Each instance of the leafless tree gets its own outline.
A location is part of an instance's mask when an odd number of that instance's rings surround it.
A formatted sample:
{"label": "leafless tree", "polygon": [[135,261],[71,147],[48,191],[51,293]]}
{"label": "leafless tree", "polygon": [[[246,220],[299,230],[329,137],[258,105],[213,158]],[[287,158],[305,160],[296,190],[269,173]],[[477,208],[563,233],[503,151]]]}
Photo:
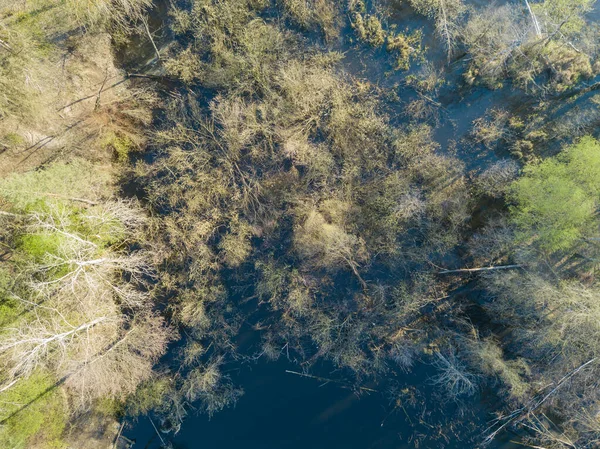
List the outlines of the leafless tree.
{"label": "leafless tree", "polygon": [[465,7],[461,0],[411,0],[411,3],[416,10],[432,18],[435,22],[436,31],[443,41],[444,45],[446,49],[448,62],[450,61],[457,45],[460,27],[459,20],[465,11]]}
{"label": "leafless tree", "polygon": [[61,202],[50,203],[44,208],[16,216],[24,222],[27,235],[39,236],[54,243],[54,247],[35,258],[26,258],[16,268],[18,277],[10,297],[20,305],[24,313],[1,331],[0,345],[1,389],[8,389],[38,368],[44,368],[67,380],[66,384],[75,391],[80,407],[97,397],[119,397],[133,392],[138,384],[152,376],[152,366],[164,351],[172,335],[162,318],[151,312],[151,298],[148,281],[155,274],[146,252],[127,250],[128,238],[132,240],[144,222],[143,215],[134,203],[127,201],[106,201],[80,209],[75,213]]}
{"label": "leafless tree", "polygon": [[436,350],[435,355],[434,366],[438,369],[439,373],[431,379],[433,384],[441,386],[451,397],[455,398],[466,395],[471,395],[477,390],[476,376],[468,372],[466,365],[458,359],[455,353],[451,351],[445,354]]}

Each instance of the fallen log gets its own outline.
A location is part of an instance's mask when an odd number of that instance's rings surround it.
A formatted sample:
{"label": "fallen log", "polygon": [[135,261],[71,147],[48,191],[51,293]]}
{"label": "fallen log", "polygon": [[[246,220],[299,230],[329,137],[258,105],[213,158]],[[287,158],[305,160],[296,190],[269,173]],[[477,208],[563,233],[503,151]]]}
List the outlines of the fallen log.
{"label": "fallen log", "polygon": [[520,264],[513,264],[515,265],[493,266],[487,267],[465,268],[461,269],[447,270],[439,271],[438,274],[462,273],[463,272],[476,272],[491,271],[495,270],[510,269],[520,268],[524,267]]}

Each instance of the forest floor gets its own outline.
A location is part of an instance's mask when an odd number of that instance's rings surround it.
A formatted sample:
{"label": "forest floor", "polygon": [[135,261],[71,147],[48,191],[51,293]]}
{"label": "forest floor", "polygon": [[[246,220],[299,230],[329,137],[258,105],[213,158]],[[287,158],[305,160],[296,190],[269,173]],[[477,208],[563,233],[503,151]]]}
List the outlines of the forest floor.
{"label": "forest floor", "polygon": [[93,162],[104,170],[111,170],[112,149],[103,143],[101,137],[110,123],[110,110],[106,106],[120,101],[128,95],[124,74],[115,67],[110,36],[106,33],[96,34],[89,33],[82,37],[73,38],[73,43],[67,41],[60,61],[54,61],[49,74],[55,81],[51,84],[44,84],[42,95],[42,119],[31,123],[16,118],[3,124],[3,129],[19,141],[18,145],[6,149],[0,153],[0,177],[17,172],[24,172],[47,164],[56,160],[66,160],[78,156]]}

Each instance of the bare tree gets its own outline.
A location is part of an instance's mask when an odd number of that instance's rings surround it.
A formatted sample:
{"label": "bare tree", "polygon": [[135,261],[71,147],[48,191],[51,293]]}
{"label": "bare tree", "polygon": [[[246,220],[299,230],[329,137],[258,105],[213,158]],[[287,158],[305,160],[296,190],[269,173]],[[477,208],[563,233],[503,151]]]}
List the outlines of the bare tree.
{"label": "bare tree", "polygon": [[163,318],[153,313],[143,312],[132,318],[124,317],[111,334],[100,339],[88,341],[86,345],[80,346],[78,352],[71,356],[63,368],[63,373],[67,377],[66,385],[75,392],[80,406],[85,406],[92,399],[105,397],[118,399],[134,393],[139,384],[149,379],[154,375],[153,368],[159,357],[165,352],[167,345],[174,335],[166,325]]}
{"label": "bare tree", "polygon": [[466,365],[458,359],[454,351],[451,351],[446,354],[436,350],[435,355],[434,366],[438,369],[439,373],[431,379],[433,384],[441,386],[451,397],[455,398],[466,395],[471,395],[477,390],[476,376],[468,372]]}
{"label": "bare tree", "polygon": [[116,397],[132,393],[138,384],[152,376],[152,366],[164,351],[172,333],[161,317],[151,312],[151,295],[148,282],[154,274],[149,255],[142,251],[127,251],[127,239],[133,239],[144,222],[140,209],[132,201],[106,201],[76,209],[59,201],[46,203],[44,208],[14,215],[24,223],[26,235],[34,237],[32,245],[42,245],[43,252],[35,257],[25,257],[15,268],[18,274],[10,297],[21,306],[23,313],[12,323],[0,331],[0,365],[2,369],[0,389],[8,389],[38,368],[49,370],[76,392],[79,406],[84,406],[96,397]]}
{"label": "bare tree", "polygon": [[417,11],[432,18],[435,22],[436,31],[441,38],[446,49],[448,62],[449,63],[456,48],[459,32],[459,20],[465,11],[465,7],[461,0],[410,0],[410,2]]}

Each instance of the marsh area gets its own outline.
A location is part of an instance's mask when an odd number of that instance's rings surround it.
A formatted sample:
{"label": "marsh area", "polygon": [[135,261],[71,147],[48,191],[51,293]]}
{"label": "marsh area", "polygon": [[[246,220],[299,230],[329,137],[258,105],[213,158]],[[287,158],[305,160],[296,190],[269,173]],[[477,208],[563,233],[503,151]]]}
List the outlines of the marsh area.
{"label": "marsh area", "polygon": [[0,6],[0,294],[0,403],[0,446],[15,448],[116,447],[194,449],[407,448],[592,449],[600,442],[600,288],[595,276],[600,258],[600,7],[592,0],[347,0],[33,0]]}

